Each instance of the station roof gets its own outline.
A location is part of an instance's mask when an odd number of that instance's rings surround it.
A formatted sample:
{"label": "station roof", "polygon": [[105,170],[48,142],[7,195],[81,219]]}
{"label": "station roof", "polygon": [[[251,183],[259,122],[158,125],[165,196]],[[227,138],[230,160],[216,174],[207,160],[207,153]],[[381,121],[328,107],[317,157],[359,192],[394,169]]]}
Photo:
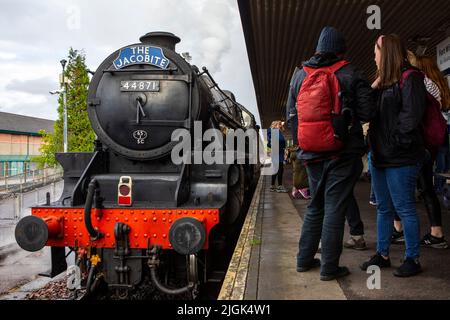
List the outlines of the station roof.
{"label": "station roof", "polygon": [[[450,26],[450,1],[445,0],[290,0],[238,0],[239,7],[258,105],[263,127],[268,127],[272,121],[285,118],[285,108],[290,80],[295,68],[314,54],[321,29],[325,26],[334,26],[346,36],[348,51],[347,57],[356,65],[364,70],[369,78],[373,78],[376,71],[373,52],[376,39],[381,34],[395,33],[401,36],[410,49],[415,51],[421,41],[428,47],[426,54],[435,55],[437,44],[446,38],[446,32]],[[381,9],[381,30],[368,30],[367,21],[370,16],[367,12],[367,8],[372,5],[378,5]]]}
{"label": "station roof", "polygon": [[50,120],[32,117],[4,112],[0,112],[0,133],[7,133],[19,135],[40,135],[38,131],[43,130],[47,132],[54,132],[54,121]]}

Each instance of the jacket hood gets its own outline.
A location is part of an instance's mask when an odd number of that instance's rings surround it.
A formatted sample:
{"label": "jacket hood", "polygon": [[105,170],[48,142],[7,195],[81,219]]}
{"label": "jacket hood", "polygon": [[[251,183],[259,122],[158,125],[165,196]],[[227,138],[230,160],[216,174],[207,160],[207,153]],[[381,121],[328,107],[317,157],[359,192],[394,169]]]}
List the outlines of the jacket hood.
{"label": "jacket hood", "polygon": [[303,65],[308,67],[317,68],[328,66],[335,64],[337,62],[341,61],[342,59],[333,54],[315,54],[310,60],[306,61]]}

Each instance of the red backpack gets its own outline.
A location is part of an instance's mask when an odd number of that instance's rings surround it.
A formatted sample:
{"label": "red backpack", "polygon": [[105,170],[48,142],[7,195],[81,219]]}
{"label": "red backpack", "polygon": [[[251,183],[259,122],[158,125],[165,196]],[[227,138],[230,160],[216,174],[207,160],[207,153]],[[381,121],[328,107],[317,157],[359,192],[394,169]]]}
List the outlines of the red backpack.
{"label": "red backpack", "polygon": [[333,118],[341,114],[340,85],[335,73],[350,62],[342,60],[331,66],[317,69],[304,66],[304,69],[307,75],[303,82],[297,98],[298,126],[298,139],[300,148],[305,151],[310,152],[328,152],[340,150],[344,145],[343,141],[338,139],[335,134],[333,126]]}
{"label": "red backpack", "polygon": [[[447,133],[447,122],[441,113],[441,109],[439,101],[431,94],[427,90],[427,106],[421,124],[423,136],[426,148],[430,151],[435,152],[438,148],[444,144],[445,140],[445,136]],[[402,74],[402,78],[400,82],[400,89],[403,89],[404,82],[412,72],[418,72],[424,77],[423,73],[417,70],[413,69],[409,69]]]}

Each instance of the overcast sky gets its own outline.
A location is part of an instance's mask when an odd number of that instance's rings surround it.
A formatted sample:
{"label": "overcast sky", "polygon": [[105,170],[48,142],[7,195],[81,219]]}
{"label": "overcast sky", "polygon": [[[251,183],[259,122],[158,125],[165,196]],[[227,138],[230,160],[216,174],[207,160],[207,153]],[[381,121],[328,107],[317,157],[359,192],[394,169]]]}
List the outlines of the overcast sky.
{"label": "overcast sky", "polygon": [[106,57],[118,48],[138,42],[140,36],[150,31],[171,31],[182,39],[177,46],[177,53],[189,52],[193,59],[192,63],[200,67],[207,66],[221,87],[233,91],[238,101],[257,115],[256,101],[239,13],[236,0],[136,0],[132,1],[110,0],[71,0],[67,1],[47,0],[0,0],[0,111],[8,112],[56,120],[57,99],[47,92],[58,88],[58,75],[61,71],[60,60],[66,56],[69,48],[83,49],[87,57],[87,66],[94,71]]}

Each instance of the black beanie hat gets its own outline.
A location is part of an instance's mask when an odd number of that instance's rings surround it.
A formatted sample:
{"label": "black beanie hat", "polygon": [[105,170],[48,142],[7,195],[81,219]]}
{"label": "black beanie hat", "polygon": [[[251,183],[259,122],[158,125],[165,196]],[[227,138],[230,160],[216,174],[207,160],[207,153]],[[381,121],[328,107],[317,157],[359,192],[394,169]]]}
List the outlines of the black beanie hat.
{"label": "black beanie hat", "polygon": [[333,27],[328,26],[323,28],[321,32],[317,47],[315,52],[322,53],[328,53],[341,54],[346,52],[346,45],[345,40],[343,34]]}

